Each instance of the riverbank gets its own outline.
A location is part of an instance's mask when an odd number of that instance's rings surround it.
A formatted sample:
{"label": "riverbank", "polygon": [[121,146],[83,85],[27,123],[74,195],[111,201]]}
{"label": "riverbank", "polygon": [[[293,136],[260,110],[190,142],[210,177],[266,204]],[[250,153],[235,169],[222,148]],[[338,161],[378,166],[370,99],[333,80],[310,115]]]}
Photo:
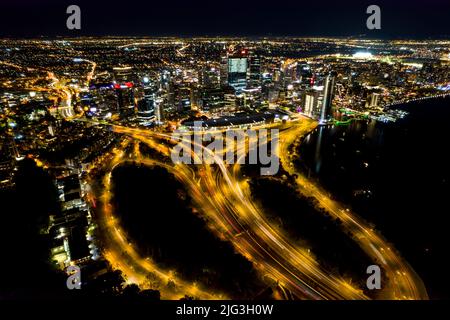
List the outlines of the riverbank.
{"label": "riverbank", "polygon": [[450,192],[449,182],[450,176],[448,165],[450,158],[446,151],[446,142],[450,137],[445,121],[450,114],[450,99],[447,97],[434,100],[430,99],[398,106],[411,114],[395,123],[387,124],[374,121],[358,121],[345,126],[332,126],[319,128],[305,138],[298,151],[302,156],[297,165],[301,171],[315,181],[365,219],[372,222],[381,233],[394,243],[401,253],[411,264],[425,282],[431,298],[437,299],[449,297],[446,289],[449,283],[443,278],[446,244],[450,240],[445,227],[450,221],[448,217],[445,200]]}

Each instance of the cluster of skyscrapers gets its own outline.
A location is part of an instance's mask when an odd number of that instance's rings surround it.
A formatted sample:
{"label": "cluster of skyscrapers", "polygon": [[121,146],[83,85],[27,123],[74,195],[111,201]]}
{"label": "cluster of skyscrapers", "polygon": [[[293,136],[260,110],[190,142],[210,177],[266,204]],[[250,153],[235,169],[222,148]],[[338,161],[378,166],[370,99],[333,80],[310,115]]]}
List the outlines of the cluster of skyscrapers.
{"label": "cluster of skyscrapers", "polygon": [[294,71],[284,70],[282,63],[270,61],[265,65],[262,56],[253,49],[235,46],[225,47],[219,61],[202,62],[190,69],[169,65],[164,69],[149,70],[145,72],[126,66],[115,67],[105,76],[100,73],[81,98],[82,106],[87,116],[135,121],[143,125],[161,124],[165,120],[181,118],[182,112],[196,110],[216,115],[229,115],[238,111],[247,110],[259,111],[260,108],[269,107],[275,108],[281,100],[285,102],[293,97],[295,103],[304,114],[324,122],[330,119],[332,115],[331,109],[334,92],[336,77],[332,72],[320,77],[320,85],[315,85],[315,76],[306,65],[297,65]]}
{"label": "cluster of skyscrapers", "polygon": [[304,94],[303,105],[303,113],[313,118],[319,119],[320,122],[323,123],[327,122],[332,116],[332,102],[334,93],[336,76],[334,73],[330,72],[325,78],[322,86],[311,86],[311,89],[307,90]]}
{"label": "cluster of skyscrapers", "polygon": [[233,48],[226,51],[226,55],[222,58],[222,69],[223,73],[222,80],[222,85],[228,85],[234,88],[238,94],[247,89],[261,89],[261,60],[260,56],[246,49],[237,49]]}

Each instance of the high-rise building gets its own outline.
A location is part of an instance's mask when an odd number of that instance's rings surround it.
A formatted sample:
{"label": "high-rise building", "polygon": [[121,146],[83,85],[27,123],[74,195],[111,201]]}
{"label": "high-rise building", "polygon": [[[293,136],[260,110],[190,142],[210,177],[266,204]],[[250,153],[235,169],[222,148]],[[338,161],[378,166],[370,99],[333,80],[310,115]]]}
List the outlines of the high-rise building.
{"label": "high-rise building", "polygon": [[223,109],[225,102],[224,90],[220,89],[204,89],[202,92],[201,103],[202,101],[202,110],[204,111],[208,111],[213,112],[220,111]]}
{"label": "high-rise building", "polygon": [[224,109],[227,111],[231,112],[236,110],[236,96],[234,93],[232,88],[229,87],[224,89]]}
{"label": "high-rise building", "polygon": [[134,86],[138,83],[131,67],[118,67],[113,69],[115,83],[114,86],[116,93],[118,105],[118,110],[121,118],[125,119],[129,118],[135,114],[135,103]]}
{"label": "high-rise building", "polygon": [[309,116],[312,116],[316,105],[316,99],[315,95],[311,92],[309,92],[305,94],[304,101],[303,112]]}
{"label": "high-rise building", "polygon": [[221,58],[220,67],[220,85],[223,87],[228,86],[228,55],[227,51],[223,50],[226,52]]}
{"label": "high-rise building", "polygon": [[321,108],[323,104],[323,100],[322,89],[321,87],[315,87],[305,92],[303,99],[303,113],[312,118],[316,119],[320,117]]}
{"label": "high-rise building", "polygon": [[261,87],[261,82],[262,78],[261,73],[261,57],[257,54],[253,52],[252,52],[249,57],[248,78],[248,87],[251,88],[257,88]]}
{"label": "high-rise building", "polygon": [[191,90],[188,86],[182,85],[174,85],[173,88],[173,100],[173,105],[177,111],[186,111],[191,110]]}
{"label": "high-rise building", "polygon": [[161,124],[164,118],[163,117],[162,105],[159,103],[157,103],[155,111],[156,124]]}
{"label": "high-rise building", "polygon": [[372,93],[370,98],[370,102],[369,106],[372,108],[376,108],[380,106],[380,94],[378,93]]}
{"label": "high-rise building", "polygon": [[199,80],[200,84],[202,87],[213,88],[219,88],[220,86],[220,75],[219,70],[216,70],[216,68],[210,67],[204,67],[201,71],[199,75]]}
{"label": "high-rise building", "polygon": [[147,122],[155,120],[156,93],[156,85],[147,78],[143,81],[143,89],[144,93],[143,98],[139,100],[138,105],[138,119],[142,122]]}
{"label": "high-rise building", "polygon": [[312,72],[310,67],[308,64],[304,63],[297,65],[296,74],[296,78],[300,83],[304,85],[309,86],[311,85]]}
{"label": "high-rise building", "polygon": [[192,85],[190,87],[190,97],[191,109],[194,110],[198,110],[199,106],[200,96],[200,90],[198,86]]}
{"label": "high-rise building", "polygon": [[133,87],[133,83],[128,83],[124,84],[115,84],[116,93],[117,97],[119,113],[122,118],[128,118],[134,115],[135,111],[135,104]]}
{"label": "high-rise building", "polygon": [[243,50],[238,50],[228,55],[228,85],[232,86],[239,94],[247,85],[247,78],[248,58],[248,54],[247,50],[241,49]]}
{"label": "high-rise building", "polygon": [[282,76],[282,80],[280,83],[283,88],[285,88],[293,83],[294,79],[295,81],[297,76],[296,77],[297,68],[289,65],[289,66],[282,68],[281,72]]}
{"label": "high-rise building", "polygon": [[167,91],[169,91],[170,90],[171,78],[170,72],[166,70],[163,70],[160,75],[160,89]]}
{"label": "high-rise building", "polygon": [[249,88],[245,89],[242,91],[244,100],[244,107],[253,109],[257,108],[261,106],[261,96],[262,98],[261,90],[258,86],[257,88]]}
{"label": "high-rise building", "polygon": [[83,198],[85,194],[85,190],[80,180],[79,170],[71,166],[69,173],[56,177],[55,182],[62,211],[55,215],[51,215],[49,220],[49,235],[53,238],[52,242],[54,246],[51,248],[52,258],[62,269],[73,263],[80,265],[87,263],[92,259],[95,259],[95,253],[90,250],[96,247],[88,239],[88,226],[90,222],[90,217],[89,210],[86,203]]}
{"label": "high-rise building", "polygon": [[332,101],[334,96],[335,82],[336,75],[332,72],[330,72],[326,77],[324,82],[323,97],[322,105],[319,119],[322,123],[327,121],[331,119],[332,113]]}

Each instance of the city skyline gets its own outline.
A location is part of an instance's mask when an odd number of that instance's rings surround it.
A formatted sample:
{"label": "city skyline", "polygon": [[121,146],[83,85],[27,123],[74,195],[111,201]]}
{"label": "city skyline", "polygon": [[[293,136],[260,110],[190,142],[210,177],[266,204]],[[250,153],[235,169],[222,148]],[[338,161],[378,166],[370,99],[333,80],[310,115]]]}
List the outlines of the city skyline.
{"label": "city skyline", "polygon": [[[336,305],[353,308],[358,304],[378,310],[377,304],[401,305],[398,300],[450,300],[445,264],[450,238],[447,198],[450,193],[450,154],[445,149],[450,136],[447,124],[450,114],[450,1],[356,1],[232,1],[219,3],[208,1],[112,1],[20,0],[0,3],[0,271],[0,302],[48,302],[63,309],[72,302],[77,315],[84,301],[146,307],[151,318],[163,307],[165,316],[210,318],[255,315],[271,317],[289,309],[289,318],[304,311],[308,300],[340,300]],[[332,302],[311,302],[316,316]]]}
{"label": "city skyline", "polygon": [[[263,297],[274,299],[428,299],[427,286],[392,244],[368,221],[349,208],[347,201],[355,205],[379,194],[377,183],[367,176],[365,184],[349,190],[351,199],[335,198],[311,177],[311,170],[318,178],[327,164],[323,135],[332,135],[339,127],[344,131],[337,141],[346,142],[345,131],[363,126],[362,140],[385,127],[400,125],[412,117],[406,105],[436,99],[448,99],[450,49],[448,40],[396,41],[333,38],[213,39],[99,37],[93,38],[42,40],[0,40],[2,142],[1,183],[5,192],[18,192],[22,189],[19,176],[35,170],[54,182],[46,187],[57,194],[44,196],[51,206],[40,219],[49,223],[35,225],[49,241],[48,250],[55,274],[82,272],[83,282],[68,284],[69,289],[84,287],[120,295],[131,291],[154,298],[236,299],[253,297],[266,286]],[[179,237],[192,237],[182,224],[190,225],[215,245],[226,245],[225,256],[235,251],[237,261],[219,263],[220,257],[205,253],[213,248],[206,247],[199,251],[196,262],[187,257],[175,259],[179,252],[191,249],[159,232],[146,233],[140,226],[150,225],[158,220],[176,230]],[[240,266],[238,276],[246,290],[235,284],[210,285],[224,282],[212,272],[227,264]],[[378,161],[368,149],[360,156],[362,144],[353,151],[363,178]],[[376,265],[385,274],[382,287],[366,283],[366,270]],[[297,222],[291,225],[290,207],[299,208],[305,224],[311,223],[317,234],[311,234]],[[191,210],[192,220],[179,225],[163,219]],[[105,287],[96,276],[101,271],[116,281]],[[316,139],[315,151],[311,153],[302,149]],[[273,199],[265,194],[278,190],[287,190]],[[166,192],[155,198],[159,186],[168,184]],[[236,145],[228,142],[230,134],[237,136]],[[352,166],[341,159],[341,168],[348,170]],[[147,197],[152,201],[150,207],[140,201]],[[209,221],[199,229],[198,218]],[[371,208],[366,205],[357,210],[364,213]],[[182,186],[182,194],[170,194]],[[332,249],[340,254],[337,258],[328,250]],[[267,279],[263,270],[271,270]],[[135,177],[126,179],[124,173]]]}

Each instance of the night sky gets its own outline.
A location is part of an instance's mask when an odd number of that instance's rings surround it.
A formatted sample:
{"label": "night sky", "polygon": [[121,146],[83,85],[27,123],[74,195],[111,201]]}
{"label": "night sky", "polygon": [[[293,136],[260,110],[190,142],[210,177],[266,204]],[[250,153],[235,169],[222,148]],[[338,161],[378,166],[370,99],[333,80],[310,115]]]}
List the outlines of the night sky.
{"label": "night sky", "polygon": [[[301,1],[231,0],[224,1],[210,0],[157,0],[111,0],[107,1],[101,0],[0,0],[0,37],[73,36],[103,35],[144,36],[222,36],[356,36],[363,35],[373,38],[435,38],[450,37],[450,0],[404,0],[396,1],[376,0],[368,1],[344,0],[340,1],[320,0]],[[82,31],[70,31],[66,29],[66,7],[71,4],[80,5],[82,12]],[[382,29],[376,32],[366,29],[366,7],[371,4],[376,4],[381,7],[382,17]]]}

